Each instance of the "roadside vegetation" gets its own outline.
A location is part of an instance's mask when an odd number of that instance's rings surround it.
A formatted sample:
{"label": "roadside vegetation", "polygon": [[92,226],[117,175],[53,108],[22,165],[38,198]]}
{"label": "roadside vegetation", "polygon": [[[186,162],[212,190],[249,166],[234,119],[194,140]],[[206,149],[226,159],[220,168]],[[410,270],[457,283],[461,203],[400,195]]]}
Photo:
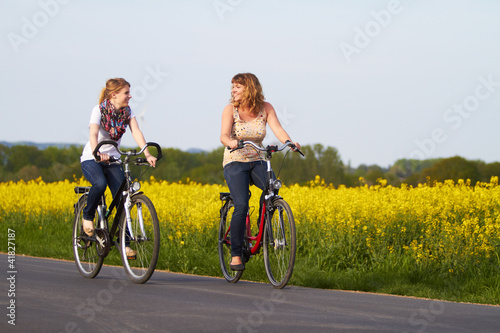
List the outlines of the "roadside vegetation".
{"label": "roadside vegetation", "polygon": [[[283,187],[280,193],[289,203],[293,210],[297,227],[298,250],[295,268],[290,284],[318,288],[353,290],[432,298],[444,300],[493,304],[500,304],[500,188],[497,177],[492,177],[486,182],[475,182],[465,179],[428,182],[413,186],[404,183],[398,186],[391,185],[386,179],[380,178],[373,184],[368,184],[364,178],[357,178],[358,186],[333,185],[318,175],[300,184],[292,184]],[[228,190],[223,184],[204,184],[188,179],[173,182],[152,177],[143,183],[142,189],[152,200],[158,212],[161,228],[161,253],[157,268],[177,272],[222,277],[219,266],[217,248],[217,231],[221,204],[217,193]],[[16,231],[16,253],[49,258],[73,259],[71,240],[74,204],[78,196],[72,191],[75,186],[89,184],[81,178],[49,182],[40,179],[0,182],[0,252],[7,252],[7,229]],[[256,255],[248,264],[243,279],[267,282],[262,255]],[[106,259],[105,264],[122,265],[115,248]],[[251,206],[258,208],[259,189],[252,187],[253,192]]]}

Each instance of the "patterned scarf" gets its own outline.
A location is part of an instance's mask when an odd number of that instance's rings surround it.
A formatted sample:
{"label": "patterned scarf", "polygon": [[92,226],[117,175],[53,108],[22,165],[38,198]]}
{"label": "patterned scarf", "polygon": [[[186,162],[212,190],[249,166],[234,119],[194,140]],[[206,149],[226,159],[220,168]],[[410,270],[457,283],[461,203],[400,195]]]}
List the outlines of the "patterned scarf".
{"label": "patterned scarf", "polygon": [[112,140],[117,141],[122,137],[126,130],[126,126],[129,125],[131,112],[130,107],[126,107],[122,108],[117,111],[112,103],[108,100],[104,100],[100,105],[101,117],[101,125],[109,134]]}

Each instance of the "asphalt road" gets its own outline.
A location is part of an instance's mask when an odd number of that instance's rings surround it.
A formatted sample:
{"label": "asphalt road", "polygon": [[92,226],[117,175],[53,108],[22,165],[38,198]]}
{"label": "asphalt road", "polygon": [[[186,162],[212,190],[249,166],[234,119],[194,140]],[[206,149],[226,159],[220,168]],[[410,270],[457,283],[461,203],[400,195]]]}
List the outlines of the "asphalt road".
{"label": "asphalt road", "polygon": [[104,266],[96,279],[87,279],[80,276],[74,262],[16,256],[15,273],[8,273],[8,256],[0,253],[0,261],[6,278],[1,279],[0,302],[4,313],[1,317],[0,332],[239,332],[476,332],[500,332],[500,307],[459,303],[364,293],[314,289],[290,286],[282,290],[277,290],[266,284],[241,281],[236,284],[228,284],[224,279],[195,276],[156,271],[150,281],[142,286],[130,283],[121,267]]}

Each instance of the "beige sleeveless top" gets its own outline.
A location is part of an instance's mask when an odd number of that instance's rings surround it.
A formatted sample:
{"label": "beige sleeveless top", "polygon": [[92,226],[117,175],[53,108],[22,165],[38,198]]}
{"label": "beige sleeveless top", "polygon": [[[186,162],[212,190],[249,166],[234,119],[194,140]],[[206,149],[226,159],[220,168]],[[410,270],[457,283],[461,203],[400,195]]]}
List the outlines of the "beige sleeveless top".
{"label": "beige sleeveless top", "polygon": [[[251,141],[260,146],[261,146],[266,134],[267,115],[264,109],[261,110],[256,118],[250,121],[245,121],[241,119],[237,108],[233,108],[233,123],[231,135],[231,139]],[[224,150],[223,166],[224,166],[232,162],[250,162],[264,159],[263,158],[263,153],[256,151],[252,146],[245,146],[244,148],[231,152],[227,149]]]}

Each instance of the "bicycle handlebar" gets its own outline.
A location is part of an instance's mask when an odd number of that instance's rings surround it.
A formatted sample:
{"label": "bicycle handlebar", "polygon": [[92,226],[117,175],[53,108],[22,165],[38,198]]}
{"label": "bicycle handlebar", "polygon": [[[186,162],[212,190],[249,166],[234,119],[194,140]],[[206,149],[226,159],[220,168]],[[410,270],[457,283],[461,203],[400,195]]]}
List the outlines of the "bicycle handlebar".
{"label": "bicycle handlebar", "polygon": [[253,146],[254,149],[267,152],[269,154],[276,152],[281,151],[288,147],[289,147],[294,151],[299,153],[303,156],[306,156],[290,141],[288,139],[282,147],[278,147],[277,145],[269,145],[265,147],[261,147],[254,143],[255,142],[249,141],[239,140],[238,143],[238,147],[233,149],[229,147],[226,148],[232,152],[236,150],[244,148],[245,145],[249,145]]}
{"label": "bicycle handlebar", "polygon": [[[138,152],[137,153],[135,149],[129,151],[123,152],[119,149],[118,144],[116,141],[110,140],[106,140],[98,143],[93,152],[94,158],[95,156],[96,161],[100,161],[100,156],[96,154],[99,152],[100,147],[106,144],[109,144],[114,146],[121,155],[133,156],[137,156],[143,153],[146,148],[150,146],[155,147],[157,151],[158,155],[157,156],[157,161],[161,159],[162,157],[162,153],[161,148],[157,143],[151,142],[147,142],[145,146]],[[120,160],[118,159],[111,157],[110,158],[111,162]],[[139,158],[137,162],[142,163],[143,159]]]}

